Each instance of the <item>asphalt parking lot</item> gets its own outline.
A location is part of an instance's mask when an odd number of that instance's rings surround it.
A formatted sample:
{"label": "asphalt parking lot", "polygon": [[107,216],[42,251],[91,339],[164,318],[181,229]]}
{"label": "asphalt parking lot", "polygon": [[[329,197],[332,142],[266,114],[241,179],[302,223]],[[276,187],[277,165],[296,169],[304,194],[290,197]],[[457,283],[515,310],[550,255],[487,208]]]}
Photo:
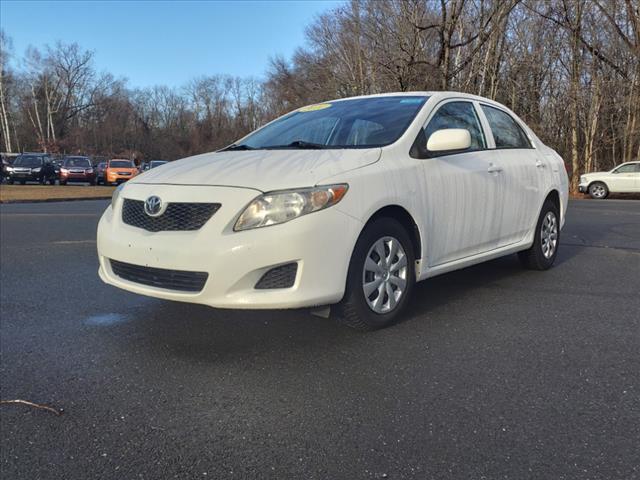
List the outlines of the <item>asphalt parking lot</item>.
{"label": "asphalt parking lot", "polygon": [[95,228],[106,201],[1,205],[0,385],[2,399],[20,398],[65,408],[62,416],[22,406],[0,406],[0,472],[5,479],[253,478],[348,479],[366,478],[475,479],[640,479],[640,200],[572,201],[556,267],[547,272],[524,271],[514,255],[418,284],[408,320],[392,328],[364,335],[300,311],[251,312],[225,311],[140,297],[102,284],[96,275]]}

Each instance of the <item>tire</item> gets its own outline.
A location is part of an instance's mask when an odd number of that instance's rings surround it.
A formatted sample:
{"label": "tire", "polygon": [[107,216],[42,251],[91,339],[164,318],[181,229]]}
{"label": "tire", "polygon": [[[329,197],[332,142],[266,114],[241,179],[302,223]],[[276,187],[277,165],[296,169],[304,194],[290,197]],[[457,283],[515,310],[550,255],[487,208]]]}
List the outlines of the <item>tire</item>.
{"label": "tire", "polygon": [[26,185],[26,181],[25,180],[21,180],[20,183],[20,185]]}
{"label": "tire", "polygon": [[560,243],[560,214],[557,205],[552,201],[547,199],[542,208],[536,226],[533,245],[527,250],[518,253],[519,258],[523,266],[528,269],[541,271],[549,269],[553,264],[557,256],[558,250]]}
{"label": "tire", "polygon": [[50,179],[49,182],[50,185],[55,185],[56,180],[54,179]]}
{"label": "tire", "polygon": [[12,179],[8,179],[7,182],[9,185],[13,185],[14,184],[14,180]]}
{"label": "tire", "polygon": [[[358,239],[351,258],[346,283],[345,294],[341,302],[335,306],[340,321],[351,328],[363,331],[372,331],[391,325],[400,319],[407,305],[415,283],[415,259],[412,242],[404,227],[393,218],[381,217],[367,225]],[[368,298],[365,293],[365,286],[368,282],[372,287]],[[400,265],[395,271],[388,267],[388,260],[393,265]],[[377,253],[383,248],[386,261]],[[390,259],[392,248],[397,251]],[[375,283],[381,286],[373,289]],[[389,289],[393,296],[392,300]]]}
{"label": "tire", "polygon": [[67,182],[65,181],[60,181],[59,184],[61,186],[66,186],[67,184]]}
{"label": "tire", "polygon": [[607,198],[609,192],[608,188],[605,183],[601,182],[594,182],[588,186],[588,192],[592,198],[599,200]]}

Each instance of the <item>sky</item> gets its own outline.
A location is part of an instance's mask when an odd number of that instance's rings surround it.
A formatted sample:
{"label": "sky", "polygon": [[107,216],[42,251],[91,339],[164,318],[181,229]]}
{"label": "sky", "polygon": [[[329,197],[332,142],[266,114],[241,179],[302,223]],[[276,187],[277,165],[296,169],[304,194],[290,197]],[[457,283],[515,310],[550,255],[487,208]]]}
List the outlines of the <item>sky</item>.
{"label": "sky", "polygon": [[132,2],[110,1],[21,1],[1,0],[0,5],[0,26],[12,41],[14,56],[22,56],[29,45],[40,48],[61,41],[67,43],[76,42],[86,49],[94,51],[97,70],[111,72],[118,78],[127,77],[130,86],[141,87],[156,85],[181,86],[193,78],[205,75],[228,74],[235,76],[262,78],[272,56],[279,55],[289,58],[296,48],[305,45],[304,31],[317,15],[341,4],[338,0],[266,1],[140,1]]}

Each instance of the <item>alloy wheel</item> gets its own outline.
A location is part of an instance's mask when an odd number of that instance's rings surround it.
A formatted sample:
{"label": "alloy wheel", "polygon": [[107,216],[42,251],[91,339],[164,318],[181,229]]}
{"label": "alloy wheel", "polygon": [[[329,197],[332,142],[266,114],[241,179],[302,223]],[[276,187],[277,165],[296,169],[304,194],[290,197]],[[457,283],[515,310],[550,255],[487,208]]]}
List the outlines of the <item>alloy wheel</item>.
{"label": "alloy wheel", "polygon": [[598,184],[591,187],[591,192],[594,197],[598,198],[602,198],[605,196],[606,192],[605,187],[602,185]]}

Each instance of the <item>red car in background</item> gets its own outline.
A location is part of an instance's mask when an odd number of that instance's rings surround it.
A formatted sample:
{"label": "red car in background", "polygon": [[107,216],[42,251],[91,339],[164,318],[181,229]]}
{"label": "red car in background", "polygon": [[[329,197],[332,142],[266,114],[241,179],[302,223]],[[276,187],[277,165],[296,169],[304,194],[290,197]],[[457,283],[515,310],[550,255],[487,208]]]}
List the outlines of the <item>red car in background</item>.
{"label": "red car in background", "polygon": [[60,176],[59,181],[60,185],[65,185],[69,182],[78,182],[89,183],[92,185],[96,185],[96,174],[89,158],[81,156],[68,156],[63,159],[60,169]]}

